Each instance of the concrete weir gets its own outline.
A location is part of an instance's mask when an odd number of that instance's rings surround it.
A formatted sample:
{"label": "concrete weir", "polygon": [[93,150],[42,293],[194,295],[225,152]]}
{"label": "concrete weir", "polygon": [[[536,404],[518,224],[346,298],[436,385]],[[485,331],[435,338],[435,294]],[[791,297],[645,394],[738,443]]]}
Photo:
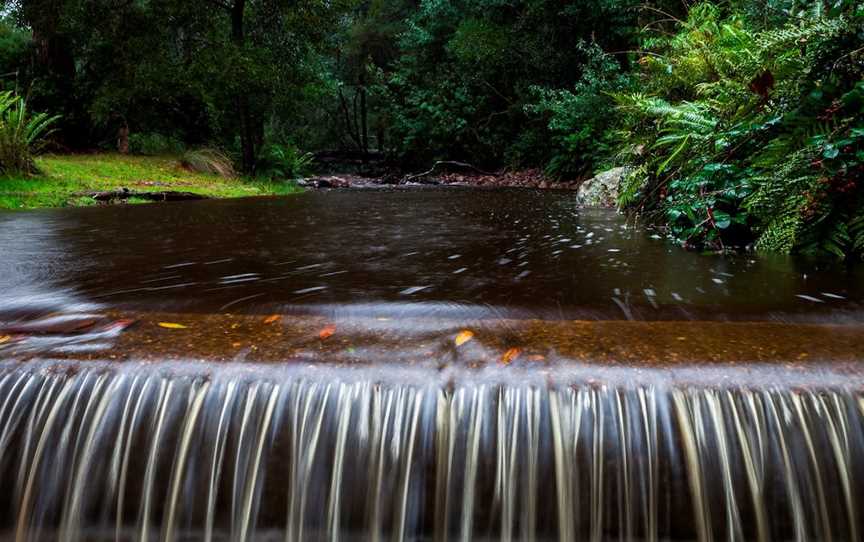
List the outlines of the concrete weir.
{"label": "concrete weir", "polygon": [[166,362],[162,364],[33,360],[0,365],[0,512],[0,528],[13,540],[254,540],[270,537],[286,540],[568,540],[859,539],[862,525],[864,430],[862,379],[826,366],[797,375],[768,367],[690,367],[643,369],[636,378],[632,368],[597,368],[575,364],[550,376],[529,368],[456,368]]}

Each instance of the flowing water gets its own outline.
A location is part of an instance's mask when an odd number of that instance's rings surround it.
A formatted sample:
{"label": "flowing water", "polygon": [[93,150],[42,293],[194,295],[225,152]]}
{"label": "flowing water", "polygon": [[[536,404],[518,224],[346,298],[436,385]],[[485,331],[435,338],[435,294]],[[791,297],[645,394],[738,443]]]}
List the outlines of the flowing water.
{"label": "flowing water", "polygon": [[294,197],[212,201],[145,206],[127,206],[0,214],[0,311],[37,306],[54,310],[106,306],[169,312],[314,313],[331,315],[434,316],[453,318],[503,317],[558,319],[863,321],[864,271],[836,264],[784,258],[703,256],[689,253],[605,210],[579,209],[571,192],[441,189],[312,193]]}
{"label": "flowing water", "polygon": [[764,381],[732,385],[706,381],[705,373],[678,376],[673,383],[658,374],[634,384],[625,374],[609,375],[607,382],[587,381],[586,374],[570,373],[566,385],[524,375],[440,374],[414,369],[365,372],[281,370],[268,366],[221,367],[215,370],[143,366],[65,366],[4,367],[0,377],[0,468],[5,490],[0,498],[9,540],[492,540],[859,540],[861,529],[864,393],[841,376],[822,373],[791,391],[777,374],[763,375]]}
{"label": "flowing water", "polygon": [[[0,519],[0,541],[391,540],[549,540],[860,540],[864,531],[864,374],[860,367],[863,284],[861,270],[785,258],[703,256],[680,251],[610,212],[577,209],[570,194],[502,191],[414,190],[306,194],[291,198],[0,214]],[[318,355],[313,362],[293,350],[276,363],[252,363],[249,352],[218,364],[199,352],[201,344],[223,335],[272,313],[292,316],[273,335],[271,347],[303,337],[302,322],[311,321]],[[633,328],[662,355],[682,343],[744,335],[742,325],[775,331],[719,352],[735,364],[705,364],[697,344],[686,358],[663,364],[619,363],[618,343],[636,343],[625,331]],[[792,360],[783,343],[820,335],[843,346],[836,358],[805,349]],[[517,336],[526,353],[511,363],[473,363],[473,356],[511,344]],[[586,339],[578,319],[602,320],[622,335]],[[513,331],[528,321],[557,330],[537,340]],[[189,328],[161,329],[150,321],[167,313]],[[151,359],[165,342],[179,349],[181,360]],[[365,351],[363,364],[343,365],[334,353]],[[464,327],[478,332],[467,344],[453,345],[453,333]],[[775,362],[740,363],[763,349],[775,353]],[[335,322],[335,336],[317,336],[318,322]],[[612,353],[603,362],[577,357],[577,351]],[[547,346],[543,356],[527,356],[530,340]],[[125,317],[105,326],[106,313]],[[388,349],[374,349],[369,341],[388,342]],[[675,325],[683,337],[663,335]]]}

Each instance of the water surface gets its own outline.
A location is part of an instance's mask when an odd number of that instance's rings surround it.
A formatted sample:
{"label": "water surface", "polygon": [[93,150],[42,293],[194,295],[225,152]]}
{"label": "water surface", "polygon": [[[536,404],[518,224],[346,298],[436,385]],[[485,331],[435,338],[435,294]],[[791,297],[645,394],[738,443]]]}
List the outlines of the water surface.
{"label": "water surface", "polygon": [[572,193],[463,189],[318,192],[282,198],[0,213],[0,488],[0,540],[608,540],[860,540],[864,527],[864,401],[861,365],[864,277],[860,269],[785,257],[697,255],[682,250],[611,211],[579,209]]}
{"label": "water surface", "polygon": [[317,192],[283,198],[247,199],[5,213],[0,215],[0,312],[76,310],[105,307],[144,311],[259,314],[289,313],[349,316],[654,320],[804,320],[820,322],[861,322],[864,272],[842,265],[785,257],[700,255],[685,251],[614,212],[579,208],[572,192],[464,189],[455,188]]}

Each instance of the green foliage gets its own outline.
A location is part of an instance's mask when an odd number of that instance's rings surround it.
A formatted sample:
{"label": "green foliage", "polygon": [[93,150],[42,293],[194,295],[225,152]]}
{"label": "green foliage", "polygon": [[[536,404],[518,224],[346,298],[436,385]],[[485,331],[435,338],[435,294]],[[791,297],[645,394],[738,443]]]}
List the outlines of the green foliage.
{"label": "green foliage", "polygon": [[212,148],[204,148],[194,150],[186,151],[181,158],[181,165],[191,171],[219,176],[227,178],[233,178],[237,175],[230,157],[222,151]]}
{"label": "green foliage", "polygon": [[612,94],[628,87],[629,79],[622,71],[620,65],[596,45],[583,42],[577,45],[585,57],[582,76],[570,90],[535,88],[536,102],[525,106],[529,114],[541,115],[546,122],[554,146],[546,168],[547,174],[556,177],[572,178],[591,174],[610,153],[612,148],[610,138],[607,134],[613,124],[614,118],[607,113],[614,107]]}
{"label": "green foliage", "polygon": [[[327,67],[323,56],[332,52],[333,35],[354,0],[284,2],[277,0],[174,0],[119,2],[112,0],[17,0],[3,3],[4,13],[34,39],[29,70],[21,74],[21,88],[31,88],[37,106],[64,114],[59,136],[69,148],[90,148],[115,140],[118,127],[128,125],[132,134],[172,134],[190,146],[213,143],[228,149],[237,138],[241,141],[243,166],[251,172],[263,139],[263,127],[275,118],[291,118],[307,97],[317,94],[312,87],[325,85]],[[164,152],[158,141],[140,141],[139,149],[145,153]]]}
{"label": "green foliage", "polygon": [[[764,225],[756,246],[765,250],[788,251],[795,249],[813,253],[826,252],[842,259],[852,254],[862,255],[864,204],[864,133],[864,82],[859,82],[839,99],[831,101],[831,105],[817,117],[791,118],[783,125],[791,128],[787,134],[777,138],[754,159],[770,172],[761,181],[759,190],[745,202],[752,213],[762,219]],[[820,104],[824,98],[824,91],[812,92],[805,103]]]}
{"label": "green foliage", "polygon": [[26,69],[32,44],[29,33],[16,27],[8,18],[0,18],[0,88],[14,89],[22,72]]}
{"label": "green foliage", "polygon": [[404,160],[425,162],[442,157],[467,160],[488,167],[549,165],[550,174],[571,178],[592,170],[603,153],[595,144],[602,137],[608,117],[602,113],[612,103],[604,91],[620,89],[622,73],[620,60],[602,53],[604,49],[627,49],[631,44],[638,14],[633,8],[636,0],[621,1],[595,0],[574,3],[557,0],[484,0],[460,1],[424,0],[409,17],[398,42],[402,57],[387,68],[392,116],[392,136],[396,153]]}
{"label": "green foliage", "polygon": [[850,3],[847,10],[800,10],[790,5],[797,18],[758,23],[749,10],[707,1],[693,6],[672,34],[646,36],[642,45],[649,50],[639,60],[637,91],[614,94],[621,120],[616,133],[621,145],[638,146],[645,151],[634,161],[640,173],[623,187],[621,204],[667,225],[670,233],[684,245],[715,248],[752,243],[759,249],[786,252],[828,253],[840,258],[861,254],[861,217],[864,212],[864,187],[859,186],[864,158],[861,138],[862,98],[861,22]]}
{"label": "green foliage", "polygon": [[182,141],[174,137],[156,133],[136,133],[129,136],[129,152],[134,155],[149,156],[178,155],[182,154],[185,150],[185,146]]}
{"label": "green foliage", "polygon": [[259,159],[259,168],[257,172],[259,177],[272,180],[280,180],[296,179],[307,175],[315,157],[310,153],[301,151],[294,145],[269,144],[265,146]]}
{"label": "green foliage", "polygon": [[0,174],[5,176],[16,175],[25,175],[36,173],[37,169],[33,157],[44,148],[46,138],[51,132],[51,127],[59,118],[45,113],[31,113],[28,109],[27,103],[25,99],[10,92],[0,93]]}

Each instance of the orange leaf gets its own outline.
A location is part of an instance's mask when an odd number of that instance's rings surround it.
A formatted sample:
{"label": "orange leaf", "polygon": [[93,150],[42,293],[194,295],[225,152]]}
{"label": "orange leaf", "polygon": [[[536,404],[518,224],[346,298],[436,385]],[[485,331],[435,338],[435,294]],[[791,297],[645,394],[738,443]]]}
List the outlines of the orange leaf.
{"label": "orange leaf", "polygon": [[459,347],[470,341],[474,338],[474,332],[467,330],[463,330],[456,336],[455,341],[456,346]]}
{"label": "orange leaf", "polygon": [[500,361],[507,366],[520,356],[522,351],[520,348],[511,348],[504,353]]}
{"label": "orange leaf", "polygon": [[12,337],[8,335],[4,335],[6,336],[0,336],[0,344],[3,344],[10,341]]}
{"label": "orange leaf", "polygon": [[167,329],[172,329],[176,330],[183,329],[187,329],[187,326],[180,324],[176,323],[164,322],[160,322],[157,326]]}
{"label": "orange leaf", "polygon": [[328,325],[319,332],[319,337],[321,340],[325,340],[329,338],[335,334],[336,330],[336,325]]}
{"label": "orange leaf", "polygon": [[264,320],[264,324],[268,324],[266,325],[272,324],[279,321],[282,317],[281,315],[275,314],[268,317]]}

